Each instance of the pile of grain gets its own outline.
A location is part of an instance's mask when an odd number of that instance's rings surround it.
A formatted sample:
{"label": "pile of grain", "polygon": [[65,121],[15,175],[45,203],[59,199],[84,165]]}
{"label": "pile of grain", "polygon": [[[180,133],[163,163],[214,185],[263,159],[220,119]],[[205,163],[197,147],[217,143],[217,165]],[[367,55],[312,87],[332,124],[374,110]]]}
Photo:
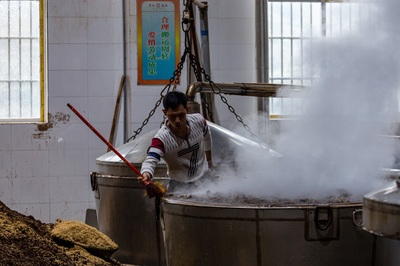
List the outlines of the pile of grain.
{"label": "pile of grain", "polygon": [[90,253],[84,248],[78,245],[70,244],[66,246],[55,241],[51,234],[54,224],[46,224],[39,221],[30,216],[26,216],[10,209],[0,201],[0,265],[59,265],[66,266],[77,265],[100,266],[107,266],[122,265],[114,260],[100,257]]}

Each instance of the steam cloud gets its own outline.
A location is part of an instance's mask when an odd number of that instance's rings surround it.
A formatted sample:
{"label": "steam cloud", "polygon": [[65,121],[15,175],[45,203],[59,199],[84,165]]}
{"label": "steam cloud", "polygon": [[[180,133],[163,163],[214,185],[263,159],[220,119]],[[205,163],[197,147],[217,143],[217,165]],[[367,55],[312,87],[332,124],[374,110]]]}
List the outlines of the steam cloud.
{"label": "steam cloud", "polygon": [[237,167],[234,172],[229,166],[219,165],[219,181],[196,192],[200,194],[205,193],[240,194],[268,198],[272,197],[321,199],[330,196],[339,196],[346,195],[356,200],[361,199],[364,194],[381,187],[388,183],[380,169],[393,167],[397,145],[392,138],[381,137],[383,133],[387,133],[391,130],[388,121],[397,121],[398,109],[397,100],[399,87],[400,59],[398,46],[400,35],[398,28],[400,17],[397,11],[400,10],[400,0],[382,0],[377,2],[379,9],[374,10],[379,13],[375,22],[370,20],[360,23],[366,27],[361,30],[360,36],[349,35],[338,39],[329,39],[319,40],[312,53],[315,61],[307,63],[320,65],[319,78],[304,95],[304,117],[300,120],[282,124],[279,135],[275,136],[274,150],[282,154],[283,158],[276,158],[246,148],[236,152]]}

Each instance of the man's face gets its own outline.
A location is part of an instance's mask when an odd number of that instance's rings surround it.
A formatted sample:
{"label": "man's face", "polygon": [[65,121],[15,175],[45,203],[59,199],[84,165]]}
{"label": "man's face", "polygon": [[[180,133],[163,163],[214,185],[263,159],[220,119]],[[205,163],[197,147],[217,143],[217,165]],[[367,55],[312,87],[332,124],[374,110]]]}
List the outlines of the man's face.
{"label": "man's face", "polygon": [[167,110],[163,109],[163,111],[168,120],[170,124],[171,129],[179,131],[186,127],[186,116],[188,109],[183,106],[184,105],[180,105],[175,109],[171,109],[171,108]]}

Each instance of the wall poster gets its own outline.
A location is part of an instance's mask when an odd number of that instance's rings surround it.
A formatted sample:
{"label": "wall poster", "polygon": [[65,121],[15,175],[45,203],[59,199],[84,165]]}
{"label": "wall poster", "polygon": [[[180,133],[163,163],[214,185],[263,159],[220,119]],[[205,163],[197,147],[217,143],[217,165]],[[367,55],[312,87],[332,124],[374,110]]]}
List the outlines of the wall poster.
{"label": "wall poster", "polygon": [[138,51],[138,85],[150,85],[167,84],[172,76],[180,59],[180,15],[179,0],[162,0],[157,1],[137,0],[137,29]]}

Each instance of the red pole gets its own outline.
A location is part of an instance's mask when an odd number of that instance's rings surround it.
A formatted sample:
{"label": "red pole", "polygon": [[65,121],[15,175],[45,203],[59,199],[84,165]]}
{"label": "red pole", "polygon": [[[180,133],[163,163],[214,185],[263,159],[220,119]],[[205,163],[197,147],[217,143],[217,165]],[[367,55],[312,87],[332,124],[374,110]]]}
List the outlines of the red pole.
{"label": "red pole", "polygon": [[83,122],[100,138],[115,154],[119,157],[139,176],[141,176],[141,174],[139,170],[135,167],[121,154],[114,148],[112,144],[105,139],[86,119],[69,103],[67,105]]}

